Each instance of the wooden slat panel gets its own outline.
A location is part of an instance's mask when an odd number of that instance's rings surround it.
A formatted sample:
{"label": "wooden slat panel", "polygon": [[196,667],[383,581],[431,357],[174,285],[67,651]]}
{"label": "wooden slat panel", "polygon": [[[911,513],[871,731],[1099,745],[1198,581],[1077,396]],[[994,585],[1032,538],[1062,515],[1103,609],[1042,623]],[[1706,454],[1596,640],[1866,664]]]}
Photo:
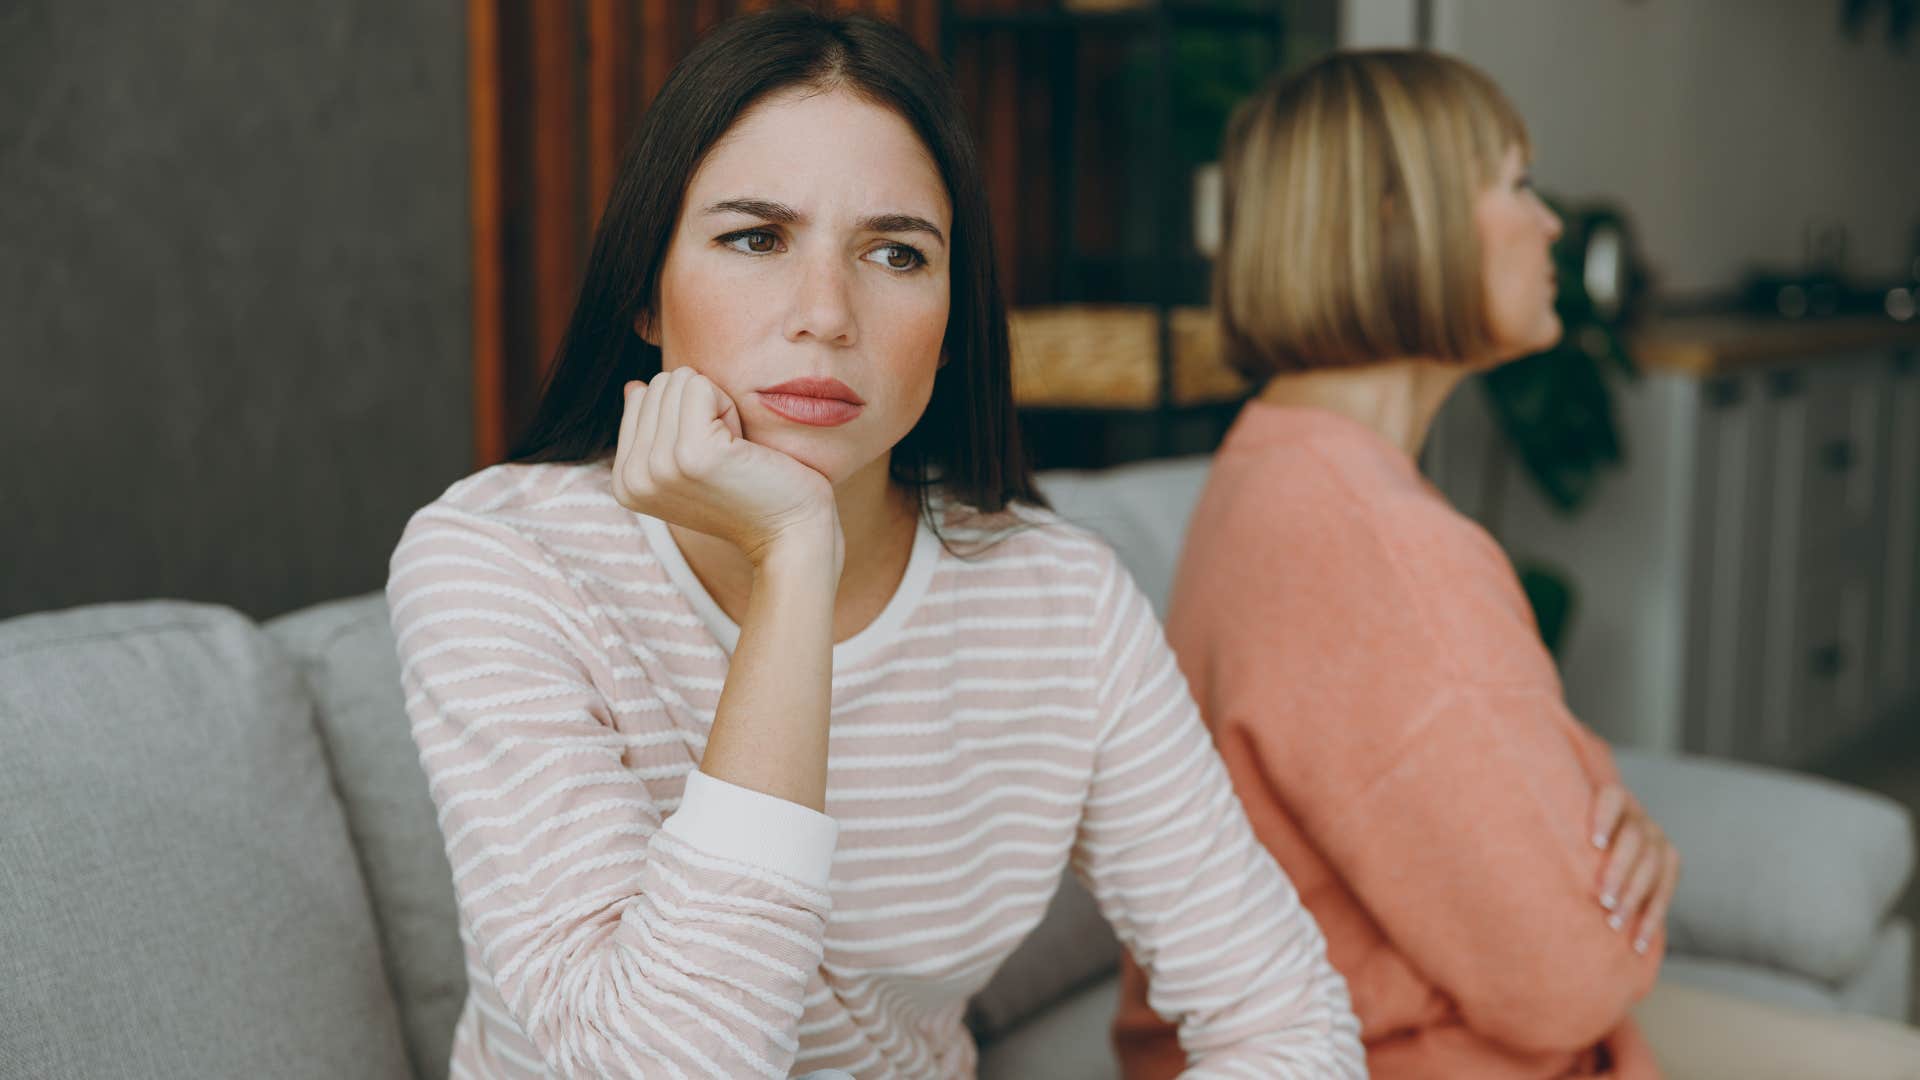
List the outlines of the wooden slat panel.
{"label": "wooden slat panel", "polygon": [[640,6],[641,27],[638,44],[641,51],[644,75],[640,100],[637,104],[639,109],[644,109],[658,94],[679,55],[673,37],[675,5],[658,0],[644,0]]}
{"label": "wooden slat panel", "polygon": [[531,130],[535,354],[533,361],[542,377],[562,334],[577,292],[582,256],[581,234],[586,216],[582,209],[582,126],[579,114],[579,25],[572,2],[533,3],[529,25],[531,53]]}
{"label": "wooden slat panel", "polygon": [[627,101],[633,75],[629,69],[633,56],[629,20],[631,7],[627,0],[587,0],[588,38],[588,179],[587,206],[595,224],[610,191],[629,120]]}
{"label": "wooden slat panel", "polygon": [[472,385],[473,405],[472,451],[476,468],[496,463],[506,455],[506,377],[503,260],[503,227],[499,30],[494,0],[468,0],[467,13],[470,173]]}
{"label": "wooden slat panel", "polygon": [[693,15],[691,33],[677,51],[676,60],[685,54],[698,39],[704,36],[725,17],[731,13],[720,0],[692,0],[691,4]]}
{"label": "wooden slat panel", "polygon": [[1010,33],[994,32],[983,36],[980,75],[984,82],[981,110],[975,119],[981,142],[981,154],[1003,284],[1008,296],[1025,299],[1026,283],[1022,277],[1021,243],[1015,211],[1023,184],[1019,140],[1020,118],[1020,84],[1016,67],[1017,42]]}

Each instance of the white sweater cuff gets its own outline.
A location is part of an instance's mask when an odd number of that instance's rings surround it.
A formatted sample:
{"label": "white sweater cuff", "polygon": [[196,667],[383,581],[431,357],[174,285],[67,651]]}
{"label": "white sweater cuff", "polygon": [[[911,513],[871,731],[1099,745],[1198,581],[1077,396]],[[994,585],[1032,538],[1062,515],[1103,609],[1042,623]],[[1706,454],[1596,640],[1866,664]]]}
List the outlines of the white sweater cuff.
{"label": "white sweater cuff", "polygon": [[823,890],[828,887],[832,860],[837,843],[838,825],[833,818],[786,800],[716,779],[696,769],[688,774],[681,805],[661,826],[676,838],[703,851],[791,877],[808,886]]}

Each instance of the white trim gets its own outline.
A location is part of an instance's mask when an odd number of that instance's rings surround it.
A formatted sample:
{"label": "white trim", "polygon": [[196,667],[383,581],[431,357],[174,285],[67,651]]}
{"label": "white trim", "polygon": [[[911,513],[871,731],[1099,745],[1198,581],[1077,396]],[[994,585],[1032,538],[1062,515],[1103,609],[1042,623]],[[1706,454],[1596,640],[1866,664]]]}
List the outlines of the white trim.
{"label": "white trim", "polygon": [[702,852],[775,872],[824,892],[828,887],[839,827],[834,818],[789,801],[723,781],[696,770],[688,773],[680,808],[663,822],[662,829]]}
{"label": "white trim", "polygon": [[[925,596],[943,551],[939,540],[923,520],[917,523],[914,544],[900,583],[880,614],[867,626],[832,647],[834,672],[845,672],[895,640]],[[719,607],[686,561],[665,522],[651,516],[636,515],[653,554],[684,599],[730,657],[737,645],[741,628]]]}

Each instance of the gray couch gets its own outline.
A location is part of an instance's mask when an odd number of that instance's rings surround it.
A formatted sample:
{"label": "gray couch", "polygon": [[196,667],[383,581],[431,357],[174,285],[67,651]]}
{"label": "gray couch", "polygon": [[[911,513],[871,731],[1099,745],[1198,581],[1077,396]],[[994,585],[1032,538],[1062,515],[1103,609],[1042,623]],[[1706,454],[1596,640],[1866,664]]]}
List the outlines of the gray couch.
{"label": "gray couch", "polygon": [[[441,1078],[465,986],[450,875],[404,716],[383,599],[372,594],[320,605],[258,625],[230,609],[169,601],[94,606],[0,621],[0,1080],[129,1077]],[[1672,919],[1671,976],[1803,1005],[1905,1016],[1911,929],[1888,915],[1913,866],[1912,824],[1898,805],[1858,791],[1763,770],[1622,754],[1626,777],[1690,858]],[[976,1001],[970,1020],[983,1045],[982,1077],[1112,1077],[1107,1040],[1117,949],[1085,894],[1068,882],[1040,927]],[[1163,603],[1183,525],[1205,473],[1203,460],[1045,478],[1063,511],[1110,538],[1156,603]]]}

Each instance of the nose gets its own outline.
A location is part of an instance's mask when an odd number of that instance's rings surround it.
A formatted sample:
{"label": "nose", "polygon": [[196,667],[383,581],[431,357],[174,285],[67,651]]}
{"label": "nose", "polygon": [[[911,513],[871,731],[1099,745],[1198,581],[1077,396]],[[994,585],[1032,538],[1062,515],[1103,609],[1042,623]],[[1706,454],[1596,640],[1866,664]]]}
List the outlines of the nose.
{"label": "nose", "polygon": [[857,334],[850,294],[852,283],[843,259],[829,256],[801,261],[799,276],[783,328],[786,339],[797,342],[808,338],[834,345],[849,346],[855,343]]}
{"label": "nose", "polygon": [[1550,242],[1558,240],[1564,231],[1564,225],[1562,219],[1549,207],[1542,205],[1541,209],[1545,217],[1547,225],[1547,235]]}

